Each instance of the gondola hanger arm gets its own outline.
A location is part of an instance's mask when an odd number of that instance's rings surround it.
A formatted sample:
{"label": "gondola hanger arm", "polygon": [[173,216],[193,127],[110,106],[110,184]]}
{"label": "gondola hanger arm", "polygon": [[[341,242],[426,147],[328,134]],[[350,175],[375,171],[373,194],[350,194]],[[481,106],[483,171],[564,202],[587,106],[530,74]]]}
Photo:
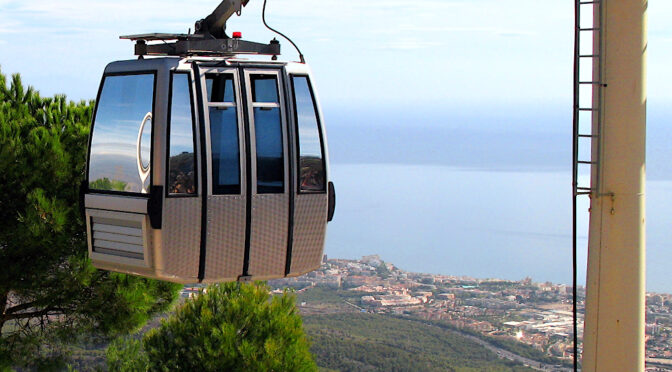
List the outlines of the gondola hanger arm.
{"label": "gondola hanger arm", "polygon": [[[135,41],[135,54],[139,56],[154,55],[189,56],[193,55],[212,56],[234,56],[239,54],[268,55],[275,57],[280,54],[280,43],[275,39],[266,44],[243,40],[235,32],[232,38],[226,35],[226,23],[233,14],[240,14],[242,7],[246,6],[249,0],[223,0],[212,13],[205,18],[195,22],[195,33],[182,34],[160,33],[151,33],[120,36],[120,38]],[[148,44],[148,42],[160,42],[158,43]]]}
{"label": "gondola hanger arm", "polygon": [[246,6],[249,0],[223,0],[212,13],[205,18],[196,22],[195,27],[195,32],[206,36],[211,36],[216,39],[225,39],[229,37],[225,33],[227,20],[235,14],[240,15],[243,7]]}

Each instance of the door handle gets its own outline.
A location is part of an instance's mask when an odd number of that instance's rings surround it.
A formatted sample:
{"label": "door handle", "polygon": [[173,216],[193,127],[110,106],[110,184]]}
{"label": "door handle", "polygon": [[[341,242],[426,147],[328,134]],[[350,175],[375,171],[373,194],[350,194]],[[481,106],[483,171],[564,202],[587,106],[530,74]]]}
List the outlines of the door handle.
{"label": "door handle", "polygon": [[137,152],[137,161],[138,173],[141,181],[141,185],[142,193],[147,193],[147,190],[145,186],[145,183],[148,177],[149,177],[151,164],[148,163],[147,167],[145,167],[142,161],[141,146],[141,142],[144,128],[147,121],[152,120],[152,113],[148,112],[144,117],[141,123],[138,134],[136,146]]}

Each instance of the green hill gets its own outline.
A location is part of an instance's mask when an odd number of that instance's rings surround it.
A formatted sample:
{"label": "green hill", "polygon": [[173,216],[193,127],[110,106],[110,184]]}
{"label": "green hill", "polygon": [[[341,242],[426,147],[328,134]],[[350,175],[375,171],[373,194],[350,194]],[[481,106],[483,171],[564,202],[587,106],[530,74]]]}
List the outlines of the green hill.
{"label": "green hill", "polygon": [[496,354],[473,342],[449,330],[413,321],[376,314],[352,313],[342,314],[310,315],[303,317],[305,329],[311,340],[311,351],[315,356],[318,365],[326,370],[355,371],[455,371],[461,372],[490,371],[533,371],[523,365],[498,358]]}

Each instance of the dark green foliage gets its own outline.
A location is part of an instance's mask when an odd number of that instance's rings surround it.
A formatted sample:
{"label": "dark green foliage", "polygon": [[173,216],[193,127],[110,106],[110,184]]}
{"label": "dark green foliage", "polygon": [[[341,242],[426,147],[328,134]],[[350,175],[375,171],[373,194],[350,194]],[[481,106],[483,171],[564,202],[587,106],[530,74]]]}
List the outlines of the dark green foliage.
{"label": "dark green foliage", "polygon": [[341,303],[345,300],[353,301],[359,303],[362,293],[363,292],[358,292],[338,290],[328,289],[319,287],[315,287],[297,294],[298,301],[301,302],[305,301],[310,302],[315,302],[332,304]]}
{"label": "dark green foliage", "polygon": [[391,274],[384,261],[383,263],[381,260],[381,264],[376,268],[377,275],[382,278],[385,279],[387,279]]}
{"label": "dark green foliage", "polygon": [[234,282],[207,287],[207,291],[187,302],[176,310],[175,314],[163,321],[160,327],[152,330],[144,336],[142,351],[138,340],[126,339],[114,343],[108,351],[108,366],[111,371],[135,371],[139,370],[162,371],[182,370],[187,371],[317,371],[316,366],[309,351],[309,346],[303,331],[301,318],[296,310],[294,296],[288,293],[270,298],[268,286],[262,283],[244,284]]}
{"label": "dark green foliage", "polygon": [[4,75],[0,72],[0,222],[0,261],[2,265],[0,278],[0,370],[12,365],[35,366],[56,365],[67,356],[67,344],[77,334],[89,332],[110,336],[126,333],[139,327],[154,313],[168,307],[176,297],[180,286],[93,269],[87,257],[85,226],[79,207],[79,187],[84,175],[85,156],[93,102],[69,103],[64,95],[42,98],[32,87],[24,88],[18,75],[13,75],[9,87]]}
{"label": "dark green foliage", "polygon": [[126,189],[127,183],[119,180],[111,180],[105,176],[104,178],[95,180],[90,182],[89,188],[95,190],[102,190],[123,191]]}
{"label": "dark green foliage", "polygon": [[308,316],[304,317],[306,332],[311,340],[311,348],[319,366],[344,371],[476,371],[531,371],[531,369],[510,361],[499,359],[494,353],[456,333],[420,322],[406,319],[375,314],[352,313]]}
{"label": "dark green foliage", "polygon": [[124,371],[131,372],[146,371],[149,365],[149,361],[142,345],[142,341],[131,337],[120,337],[112,342],[108,347],[106,353],[108,370],[113,371]]}

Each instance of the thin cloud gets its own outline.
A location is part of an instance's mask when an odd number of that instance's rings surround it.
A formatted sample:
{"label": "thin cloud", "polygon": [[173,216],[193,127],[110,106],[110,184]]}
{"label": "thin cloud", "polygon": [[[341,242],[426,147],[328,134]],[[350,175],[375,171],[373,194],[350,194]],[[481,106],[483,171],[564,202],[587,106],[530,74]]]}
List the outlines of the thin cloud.
{"label": "thin cloud", "polygon": [[443,45],[443,43],[416,39],[403,39],[386,43],[376,49],[395,50],[418,50],[435,47]]}
{"label": "thin cloud", "polygon": [[0,17],[0,34],[9,34],[16,33],[20,32],[21,28],[21,24],[19,22],[13,21],[6,21],[4,18],[6,17]]}
{"label": "thin cloud", "polygon": [[497,35],[503,37],[521,37],[534,36],[535,34],[536,33],[521,31],[498,31],[500,32],[496,32]]}
{"label": "thin cloud", "polygon": [[35,0],[28,2],[5,1],[0,4],[0,19],[10,19],[14,20],[11,28],[6,26],[6,22],[2,22],[3,26],[0,30],[20,29],[24,32],[32,32],[43,31],[48,28],[51,32],[67,30],[72,32],[92,30],[92,28],[112,30],[127,28],[127,24],[145,28],[160,25],[164,27],[168,24],[179,24],[181,28],[193,23],[198,18],[208,14],[206,10],[203,15],[190,17],[189,12],[198,13],[200,7],[190,6],[187,11],[177,5],[173,6],[169,3],[155,0],[149,1],[132,1],[128,0],[114,1],[98,1],[94,3],[89,1],[75,0],[64,3],[41,0]]}

